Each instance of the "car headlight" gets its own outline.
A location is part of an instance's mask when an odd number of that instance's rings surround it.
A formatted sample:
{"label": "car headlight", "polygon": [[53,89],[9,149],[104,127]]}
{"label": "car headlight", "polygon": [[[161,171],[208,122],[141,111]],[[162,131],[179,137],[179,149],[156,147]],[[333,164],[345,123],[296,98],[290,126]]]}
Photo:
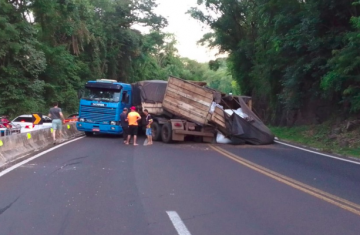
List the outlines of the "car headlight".
{"label": "car headlight", "polygon": [[111,121],[110,124],[112,125],[116,125],[116,121]]}
{"label": "car headlight", "polygon": [[84,122],[86,120],[84,118],[80,118],[79,120],[80,122]]}

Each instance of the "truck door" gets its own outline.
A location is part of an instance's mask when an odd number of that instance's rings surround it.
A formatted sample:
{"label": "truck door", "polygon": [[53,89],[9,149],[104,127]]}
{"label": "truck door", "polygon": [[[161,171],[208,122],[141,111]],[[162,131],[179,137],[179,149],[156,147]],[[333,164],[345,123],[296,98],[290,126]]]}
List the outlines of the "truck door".
{"label": "truck door", "polygon": [[131,92],[129,91],[123,90],[122,93],[121,101],[123,108],[125,107],[129,108],[131,104]]}

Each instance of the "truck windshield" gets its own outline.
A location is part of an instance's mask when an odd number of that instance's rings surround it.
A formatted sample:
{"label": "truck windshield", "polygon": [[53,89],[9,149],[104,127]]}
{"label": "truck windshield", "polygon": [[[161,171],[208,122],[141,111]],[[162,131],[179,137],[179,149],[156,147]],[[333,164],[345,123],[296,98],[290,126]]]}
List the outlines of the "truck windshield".
{"label": "truck windshield", "polygon": [[120,100],[120,92],[116,92],[111,90],[101,89],[86,89],[84,94],[83,99],[90,100],[100,101],[111,102],[119,102]]}

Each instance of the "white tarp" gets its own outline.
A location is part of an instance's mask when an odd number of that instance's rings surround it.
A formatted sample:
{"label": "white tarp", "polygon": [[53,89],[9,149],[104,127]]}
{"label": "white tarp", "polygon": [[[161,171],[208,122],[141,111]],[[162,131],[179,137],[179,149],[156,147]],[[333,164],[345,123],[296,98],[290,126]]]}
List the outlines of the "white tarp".
{"label": "white tarp", "polygon": [[222,133],[218,132],[216,138],[216,142],[222,144],[230,144],[231,142],[231,140],[225,137]]}
{"label": "white tarp", "polygon": [[234,112],[239,116],[244,119],[247,119],[249,116],[241,110],[243,109],[241,108],[236,109],[238,110],[226,109],[224,110],[230,117]]}
{"label": "white tarp", "polygon": [[223,109],[223,106],[220,105],[214,102],[212,102],[212,104],[210,108],[209,113],[212,114],[214,113],[216,107],[220,107],[218,108]]}

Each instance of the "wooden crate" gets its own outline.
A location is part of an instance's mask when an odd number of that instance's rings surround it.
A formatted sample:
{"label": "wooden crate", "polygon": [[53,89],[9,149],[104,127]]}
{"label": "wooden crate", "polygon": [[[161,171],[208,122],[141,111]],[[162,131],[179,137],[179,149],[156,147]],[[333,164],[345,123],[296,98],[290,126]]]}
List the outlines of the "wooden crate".
{"label": "wooden crate", "polygon": [[202,87],[197,85],[174,77],[169,77],[163,103],[163,108],[169,112],[175,115],[183,118],[189,121],[192,121],[199,124],[207,124],[208,120],[208,115],[213,99],[213,93],[210,91]]}
{"label": "wooden crate", "polygon": [[224,114],[225,116],[224,110],[220,109],[222,108],[216,107],[215,106],[215,110],[214,112],[211,116],[211,121],[218,125],[219,126],[223,128],[226,128],[225,119]]}

